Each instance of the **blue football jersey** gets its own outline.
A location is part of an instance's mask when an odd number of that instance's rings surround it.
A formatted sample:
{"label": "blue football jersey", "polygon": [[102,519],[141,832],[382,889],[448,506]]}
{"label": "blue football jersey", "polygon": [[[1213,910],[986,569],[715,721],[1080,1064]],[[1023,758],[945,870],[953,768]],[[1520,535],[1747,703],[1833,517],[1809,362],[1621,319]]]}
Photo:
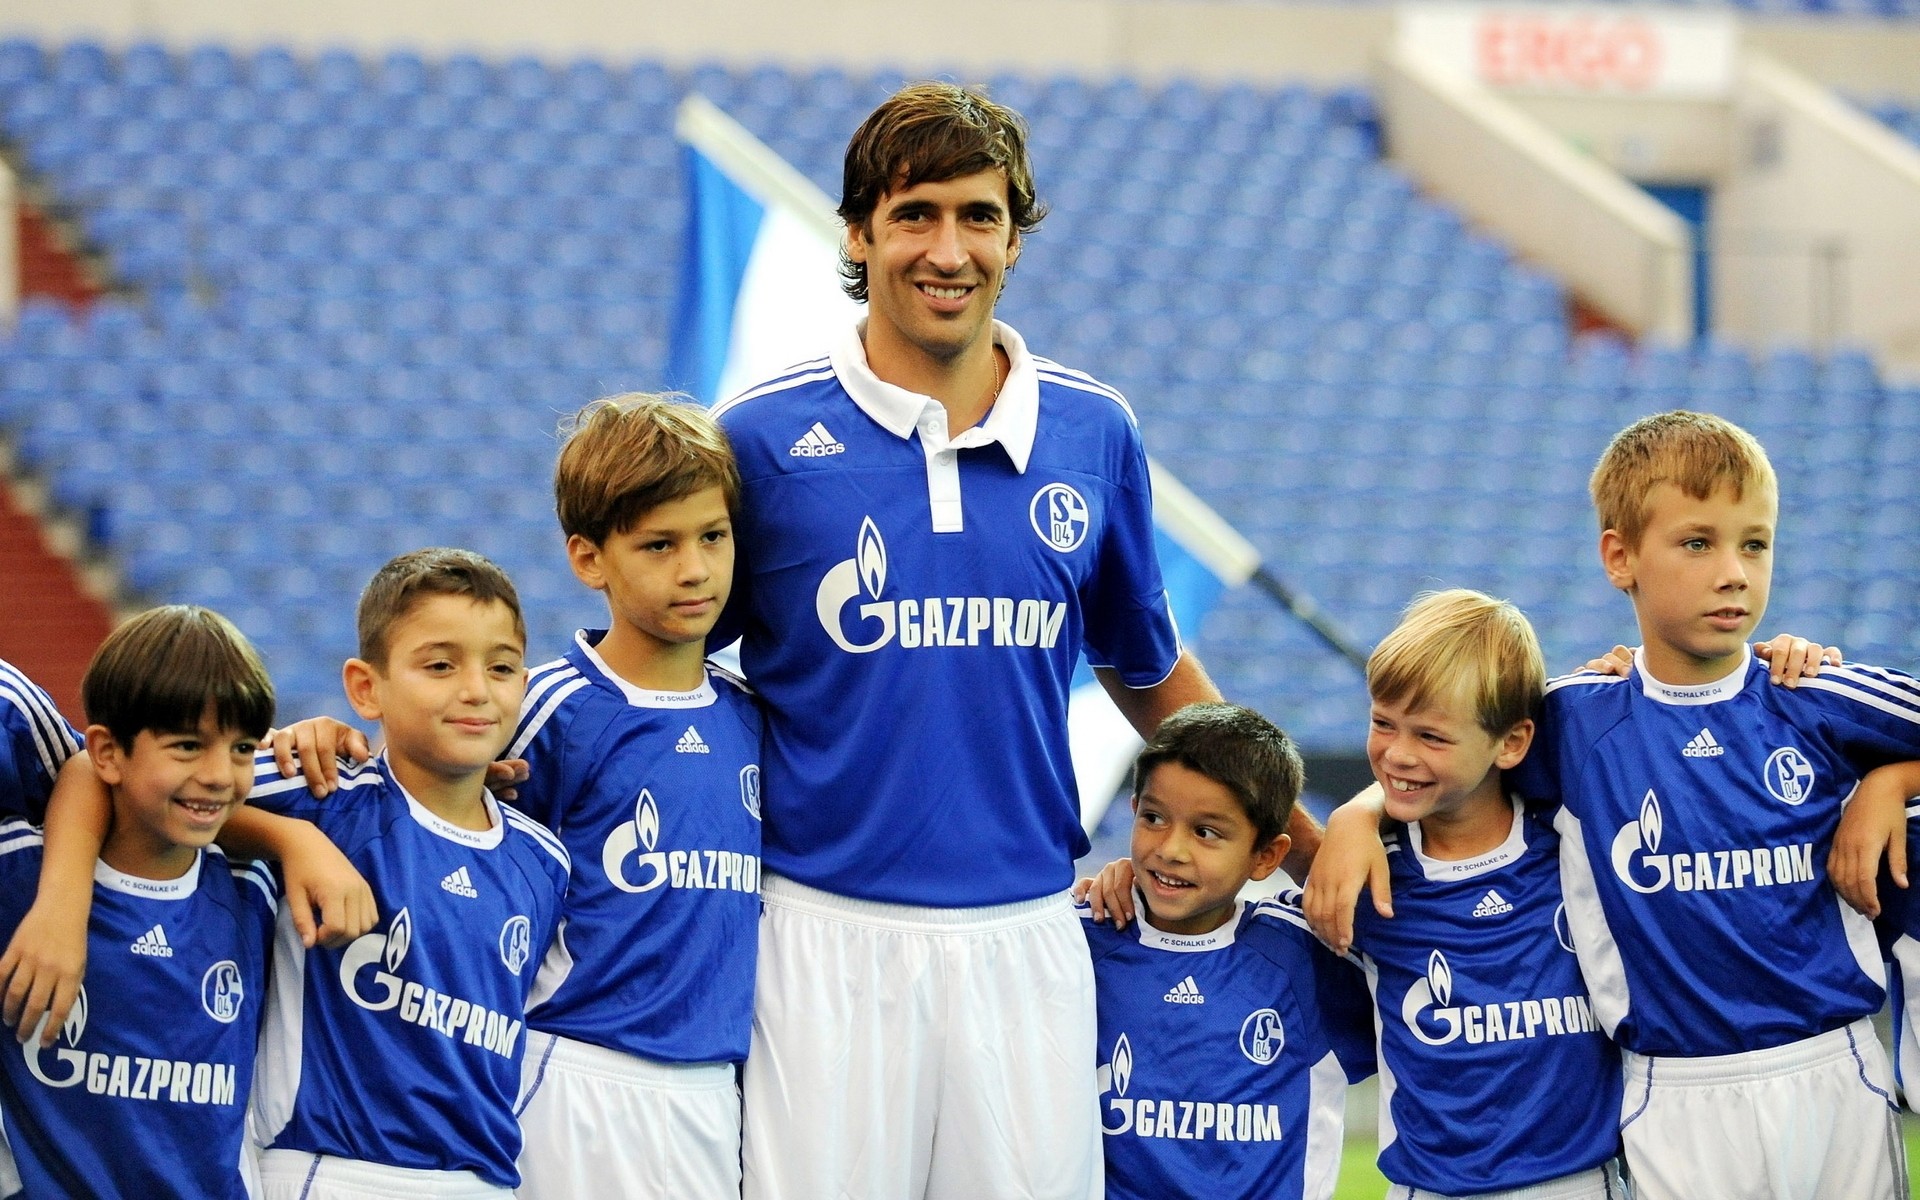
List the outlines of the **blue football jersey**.
{"label": "blue football jersey", "polygon": [[1164,933],[1141,921],[1120,932],[1080,911],[1094,962],[1098,1014],[1098,1075],[1108,1200],[1293,1200],[1331,1196],[1340,1164],[1346,1084],[1373,1072],[1374,1048],[1370,1006],[1360,971],[1326,951],[1308,932],[1293,892],[1285,900],[1243,904],[1220,930],[1192,936]]}
{"label": "blue football jersey", "polygon": [[464,830],[436,817],[393,780],[383,757],[361,767],[342,765],[339,792],[323,801],[311,797],[302,778],[282,779],[270,754],[261,754],[249,804],[314,822],[354,864],[372,888],[382,925],[342,948],[302,949],[288,919],[278,923],[271,1001],[260,1046],[260,1077],[254,1100],[255,1135],[267,1146],[415,1169],[471,1171],[500,1186],[515,1187],[521,1138],[514,1112],[524,1048],[524,1009],[543,954],[552,940],[567,882],[568,855],[550,832],[514,809],[487,800],[491,829]]}
{"label": "blue football jersey", "polygon": [[37,822],[44,818],[45,806],[61,766],[84,746],[79,734],[57,710],[50,696],[10,664],[0,659],[0,818],[15,817]]}
{"label": "blue football jersey", "polygon": [[527,758],[531,777],[519,787],[517,804],[560,836],[576,865],[556,943],[541,970],[527,1022],[535,1029],[663,1062],[744,1062],[751,1029],[759,912],[761,718],[753,698],[736,680],[713,667],[704,686],[689,693],[641,689],[615,676],[593,649],[605,632],[583,631],[566,657],[532,671],[519,726],[507,756]]}
{"label": "blue football jersey", "polygon": [[1646,1055],[1708,1056],[1774,1047],[1842,1026],[1878,1009],[1884,998],[1884,973],[1871,924],[1842,901],[1827,877],[1826,861],[1844,802],[1864,772],[1885,762],[1920,757],[1920,684],[1902,673],[1853,664],[1830,668],[1790,689],[1769,685],[1766,665],[1748,654],[1740,669],[1714,683],[1685,687],[1660,684],[1636,668],[1628,679],[1582,672],[1551,681],[1534,747],[1508,780],[1527,797],[1556,801],[1568,919],[1597,1018],[1620,1045]]}
{"label": "blue football jersey", "polygon": [[[266,956],[278,896],[268,872],[253,864],[231,864],[217,848],[208,848],[178,880],[160,881],[128,876],[102,863],[96,865],[85,982],[54,1047],[21,1046],[8,1036],[0,1053],[0,1116],[26,1195],[137,1199],[234,1200],[249,1195],[242,1174],[246,1113],[265,989]],[[34,898],[44,842],[38,830],[15,819],[0,825],[0,944],[11,937]]]}
{"label": "blue football jersey", "polygon": [[1622,1086],[1619,1052],[1600,1029],[1584,987],[1561,899],[1558,837],[1546,816],[1525,811],[1516,803],[1511,831],[1501,847],[1466,861],[1425,858],[1417,824],[1386,834],[1395,918],[1383,919],[1363,900],[1355,915],[1355,945],[1373,993],[1380,1054],[1379,1168],[1392,1182],[1437,1194],[1466,1195],[1520,1188],[1599,1167],[1618,1153]]}
{"label": "blue football jersey", "polygon": [[[1895,1048],[1894,1063],[1898,1085],[1910,1111],[1916,1107],[1915,1089],[1920,1087],[1920,900],[1910,876],[1910,887],[1902,889],[1893,884],[1890,876],[1884,869],[1878,884],[1883,913],[1876,923],[1893,968],[1889,979],[1890,1001]],[[1909,871],[1920,865],[1920,797],[1908,799],[1907,807]]]}
{"label": "blue football jersey", "polygon": [[1135,687],[1153,686],[1171,672],[1180,650],[1156,557],[1148,467],[1131,411],[1119,394],[1084,375],[1030,355],[1014,331],[994,326],[1012,366],[988,419],[950,439],[940,404],[881,381],[870,370],[856,329],[832,353],[717,408],[740,462],[744,488],[733,595],[714,645],[740,632],[743,670],[767,705],[765,854],[769,870],[838,895],[903,904],[956,907],[1018,902],[1065,889],[1074,859],[1087,850],[1065,732],[1070,685],[1082,652]]}

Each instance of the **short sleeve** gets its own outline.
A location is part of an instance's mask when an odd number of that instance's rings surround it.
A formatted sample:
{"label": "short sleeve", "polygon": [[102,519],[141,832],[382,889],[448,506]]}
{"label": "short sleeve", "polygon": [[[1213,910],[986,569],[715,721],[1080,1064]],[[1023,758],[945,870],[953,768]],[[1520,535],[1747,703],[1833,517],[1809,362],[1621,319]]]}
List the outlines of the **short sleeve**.
{"label": "short sleeve", "polygon": [[514,807],[550,829],[559,830],[560,799],[566,790],[567,748],[565,733],[571,710],[540,703],[530,694],[512,743],[505,757],[525,759],[529,772],[528,780],[515,786]]}
{"label": "short sleeve", "polygon": [[292,778],[283,778],[271,750],[263,748],[255,754],[253,782],[247,796],[248,804],[274,814],[315,821],[332,800],[315,797],[309,789],[303,775],[297,772]]}
{"label": "short sleeve", "polygon": [[1556,804],[1562,800],[1558,770],[1559,749],[1555,735],[1563,723],[1556,719],[1554,699],[1550,695],[1542,708],[1531,745],[1521,762],[1503,772],[1502,779],[1508,791],[1528,801],[1543,804]]}
{"label": "short sleeve", "polygon": [[36,823],[44,819],[46,805],[61,767],[84,745],[77,731],[59,712],[47,693],[12,666],[0,660],[0,816],[19,816]]}
{"label": "short sleeve", "polygon": [[1318,1009],[1324,1023],[1328,1041],[1350,1082],[1357,1082],[1374,1074],[1377,1070],[1374,1028],[1374,1005],[1362,971],[1354,961],[1340,957],[1316,944],[1314,954]]}
{"label": "short sleeve", "polygon": [[1151,687],[1168,677],[1182,649],[1162,575],[1156,543],[1151,485],[1146,457],[1136,431],[1129,423],[1119,477],[1113,481],[1096,564],[1083,590],[1086,654],[1091,665],[1114,668],[1129,688]]}

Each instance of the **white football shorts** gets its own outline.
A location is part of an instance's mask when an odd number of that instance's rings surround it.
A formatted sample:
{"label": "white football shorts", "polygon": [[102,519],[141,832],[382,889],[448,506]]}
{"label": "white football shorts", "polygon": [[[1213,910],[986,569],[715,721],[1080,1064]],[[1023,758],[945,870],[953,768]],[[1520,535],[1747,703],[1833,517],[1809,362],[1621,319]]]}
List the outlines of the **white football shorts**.
{"label": "white football shorts", "polygon": [[1019,1197],[1029,1200],[1095,1200],[1103,1194],[1095,1072],[1094,981],[1081,923],[1064,895],[987,908],[943,909],[885,904],[839,897],[772,876],[764,877],[755,1023],[745,1078],[745,1197],[749,1200],[820,1200],[825,1197],[944,1200]]}
{"label": "white football shorts", "polygon": [[584,1197],[639,1200],[739,1200],[741,1119],[737,1069],[731,1063],[672,1064],[660,1062],[554,1035],[529,1031],[517,1109],[524,1139],[518,1166],[523,1180],[516,1194],[524,1200],[577,1200]]}
{"label": "white football shorts", "polygon": [[497,1186],[468,1171],[440,1171],[396,1167],[331,1156],[281,1149],[268,1149],[260,1154],[261,1200],[506,1200],[515,1194],[509,1189]]}
{"label": "white football shorts", "polygon": [[1519,1188],[1475,1194],[1469,1197],[1448,1196],[1428,1190],[1391,1184],[1386,1194],[1386,1200],[1630,1200],[1632,1195],[1623,1179],[1619,1165],[1616,1160],[1598,1168]]}
{"label": "white football shorts", "polygon": [[1621,1137],[1638,1200],[1897,1200],[1906,1196],[1906,1166],[1889,1062],[1868,1019],[1769,1050],[1697,1058],[1649,1057],[1623,1051],[1626,1072]]}

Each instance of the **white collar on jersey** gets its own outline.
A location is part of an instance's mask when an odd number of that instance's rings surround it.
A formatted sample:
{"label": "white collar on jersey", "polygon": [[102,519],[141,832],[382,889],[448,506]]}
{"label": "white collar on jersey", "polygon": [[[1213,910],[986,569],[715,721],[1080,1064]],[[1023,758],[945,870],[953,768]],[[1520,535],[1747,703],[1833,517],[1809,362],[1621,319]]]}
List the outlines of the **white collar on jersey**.
{"label": "white collar on jersey", "polygon": [[151,899],[170,900],[186,899],[195,893],[206,851],[197,851],[193,863],[185,873],[175,879],[157,880],[130,875],[113,868],[103,860],[96,861],[94,875],[95,883],[112,891]]}
{"label": "white collar on jersey", "polygon": [[1145,918],[1147,908],[1142,895],[1136,886],[1134,893],[1136,923],[1140,943],[1150,948],[1186,953],[1213,951],[1232,944],[1235,939],[1235,933],[1246,913],[1246,901],[1236,900],[1232,916],[1218,928],[1205,934],[1185,935],[1160,930],[1152,926]]}
{"label": "white collar on jersey", "polygon": [[1636,649],[1634,657],[1636,671],[1641,681],[1643,693],[1652,700],[1670,705],[1691,706],[1711,704],[1730,699],[1742,692],[1753,656],[1751,648],[1743,643],[1739,664],[1729,674],[1709,683],[1693,685],[1674,685],[1655,680],[1646,670],[1644,664],[1644,647]]}
{"label": "white collar on jersey", "polygon": [[711,706],[718,697],[710,677],[703,676],[701,687],[688,691],[677,691],[641,688],[616,674],[597,653],[596,644],[605,631],[583,629],[575,633],[576,644],[605,681],[619,690],[632,707],[659,709],[703,708]]}
{"label": "white collar on jersey", "polygon": [[1431,858],[1424,853],[1422,831],[1417,823],[1407,825],[1406,832],[1409,846],[1426,880],[1449,881],[1470,878],[1505,866],[1519,859],[1524,853],[1526,844],[1523,805],[1517,797],[1510,797],[1512,821],[1508,835],[1501,845],[1493,850],[1466,860],[1443,860]]}
{"label": "white collar on jersey", "polygon": [[405,798],[410,814],[416,822],[431,833],[456,843],[480,849],[493,849],[503,841],[504,825],[502,814],[491,792],[483,794],[483,803],[491,824],[487,830],[470,830],[455,825],[438,816],[414,798],[393,775],[386,755],[383,751],[376,761],[382,774]]}
{"label": "white collar on jersey", "polygon": [[1020,335],[1004,322],[993,321],[993,338],[1009,355],[1009,369],[998,396],[983,423],[954,437],[948,434],[945,409],[935,399],[880,380],[869,367],[863,340],[865,318],[846,331],[830,356],[837,377],[856,405],[877,423],[904,440],[919,431],[928,453],[979,447],[997,442],[1003,447],[1018,472],[1025,473],[1035,438],[1039,408],[1037,368]]}

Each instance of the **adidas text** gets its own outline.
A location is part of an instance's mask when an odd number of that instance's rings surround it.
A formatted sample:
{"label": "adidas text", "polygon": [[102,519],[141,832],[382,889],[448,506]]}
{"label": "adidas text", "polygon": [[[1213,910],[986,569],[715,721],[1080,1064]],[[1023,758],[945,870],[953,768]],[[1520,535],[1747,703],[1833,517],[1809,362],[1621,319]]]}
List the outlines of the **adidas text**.
{"label": "adidas text", "polygon": [[1167,1002],[1179,1004],[1204,1004],[1205,1000],[1193,978],[1189,975],[1162,997]]}
{"label": "adidas text", "polygon": [[817,422],[790,447],[789,452],[790,456],[811,458],[824,457],[844,453],[846,448],[845,444],[836,440],[826,429],[823,424]]}
{"label": "adidas text", "polygon": [[1496,891],[1490,890],[1477,904],[1471,915],[1476,918],[1504,915],[1513,911],[1513,905],[1507,901]]}
{"label": "adidas text", "polygon": [[466,867],[462,866],[441,880],[441,888],[450,893],[468,898],[477,898],[479,893],[472,883]]}
{"label": "adidas text", "polygon": [[677,742],[675,747],[676,753],[689,753],[706,754],[711,753],[710,747],[700,736],[694,728],[690,726]]}
{"label": "adidas text", "polygon": [[162,958],[170,958],[174,956],[173,948],[168,944],[163,927],[157,925],[132,943],[131,950],[134,954]]}
{"label": "adidas text", "polygon": [[1683,756],[1693,758],[1715,757],[1724,755],[1726,749],[1718,743],[1709,730],[1703,728],[1700,733],[1690,740],[1682,750]]}

